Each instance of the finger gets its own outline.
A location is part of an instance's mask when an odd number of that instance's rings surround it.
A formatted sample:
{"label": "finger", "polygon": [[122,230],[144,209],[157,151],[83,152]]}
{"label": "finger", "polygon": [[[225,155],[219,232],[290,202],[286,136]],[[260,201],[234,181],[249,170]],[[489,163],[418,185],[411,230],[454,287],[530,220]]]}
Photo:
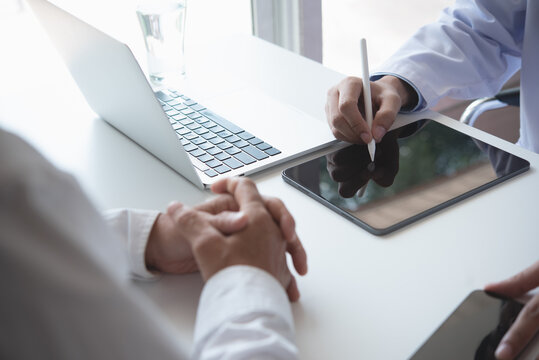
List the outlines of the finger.
{"label": "finger", "polygon": [[536,333],[539,328],[539,295],[536,295],[526,304],[519,314],[516,320],[501,341],[495,352],[496,357],[500,360],[512,359],[524,349]]}
{"label": "finger", "polygon": [[342,82],[339,86],[339,113],[343,115],[350,128],[355,134],[359,134],[364,142],[370,142],[370,133],[368,126],[359,109],[358,104],[359,102],[363,102],[363,95],[362,97],[363,87],[362,80],[359,78],[349,77]]}
{"label": "finger", "polygon": [[289,299],[291,302],[295,302],[299,300],[300,296],[300,294],[295,277],[291,275],[290,283],[286,289],[287,294]]}
{"label": "finger", "polygon": [[386,94],[382,93],[377,99],[378,110],[377,110],[373,120],[372,130],[372,134],[376,142],[380,142],[384,136],[390,128],[394,122],[399,111],[401,106],[401,101],[397,94]]}
{"label": "finger", "polygon": [[243,229],[248,223],[248,218],[246,214],[240,211],[237,212],[225,211],[215,215],[210,216],[209,220],[210,224],[224,234],[231,234],[239,231]]}
{"label": "finger", "polygon": [[538,261],[521,272],[503,281],[486,285],[484,289],[492,292],[510,297],[518,297],[524,294],[538,286],[539,286],[539,261]]}
{"label": "finger", "polygon": [[295,235],[292,240],[287,242],[287,252],[291,255],[294,267],[298,274],[302,275],[306,274],[308,270],[307,261],[307,257],[306,252],[302,244],[297,235]]}
{"label": "finger", "polygon": [[328,92],[328,96],[326,104],[326,115],[330,129],[335,137],[336,138],[343,141],[347,141],[355,143],[362,142],[360,136],[351,129],[343,114],[340,113],[339,106],[339,92],[336,86]]}
{"label": "finger", "polygon": [[281,200],[273,197],[263,196],[264,204],[274,220],[274,221],[278,223],[280,227],[284,237],[287,241],[292,239],[296,235],[295,230],[295,223],[294,219],[284,204]]}
{"label": "finger", "polygon": [[227,193],[232,195],[238,204],[240,208],[249,204],[256,203],[264,204],[261,196],[259,193],[255,184],[251,179],[243,177],[232,177],[214,183],[211,188],[215,193]]}
{"label": "finger", "polygon": [[239,209],[238,205],[232,196],[228,194],[222,194],[205,202],[193,207],[197,210],[207,212],[211,214],[217,214],[224,211],[238,211]]}
{"label": "finger", "polygon": [[184,207],[185,206],[181,203],[176,201],[174,201],[170,203],[167,208],[167,214],[172,216],[175,213],[182,210]]}

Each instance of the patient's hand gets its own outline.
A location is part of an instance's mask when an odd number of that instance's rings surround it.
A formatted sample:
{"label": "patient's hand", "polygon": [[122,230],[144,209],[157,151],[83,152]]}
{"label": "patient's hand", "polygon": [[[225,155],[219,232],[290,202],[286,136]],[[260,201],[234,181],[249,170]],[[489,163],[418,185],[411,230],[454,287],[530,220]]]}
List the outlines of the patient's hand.
{"label": "patient's hand", "polygon": [[214,232],[226,235],[240,230],[246,226],[247,218],[243,212],[239,212],[239,207],[231,195],[222,195],[192,208],[177,202],[170,204],[165,213],[159,215],[151,231],[145,254],[147,268],[162,272],[179,274],[199,271],[193,255],[190,241],[192,236],[203,237]]}

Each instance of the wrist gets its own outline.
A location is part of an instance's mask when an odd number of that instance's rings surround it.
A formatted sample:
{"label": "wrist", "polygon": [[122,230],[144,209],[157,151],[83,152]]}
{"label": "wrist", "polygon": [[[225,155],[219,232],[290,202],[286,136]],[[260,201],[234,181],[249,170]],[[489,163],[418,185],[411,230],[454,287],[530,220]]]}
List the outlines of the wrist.
{"label": "wrist", "polygon": [[389,86],[395,90],[401,99],[401,109],[410,109],[415,107],[418,101],[418,97],[416,91],[405,81],[395,76],[389,75],[385,75],[377,81]]}

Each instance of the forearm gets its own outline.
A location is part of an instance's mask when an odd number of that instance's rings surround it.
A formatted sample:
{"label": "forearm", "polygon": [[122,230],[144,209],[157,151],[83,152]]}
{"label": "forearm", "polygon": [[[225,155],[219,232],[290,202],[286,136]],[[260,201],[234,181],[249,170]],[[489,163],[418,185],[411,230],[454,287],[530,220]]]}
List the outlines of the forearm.
{"label": "forearm", "polygon": [[520,66],[521,37],[523,17],[526,11],[525,3],[516,4],[502,0],[490,1],[479,0],[474,2],[459,2],[454,6],[445,10],[438,21],[422,28],[411,38],[391,57],[375,71],[373,75],[398,74],[415,85],[423,98],[427,107],[432,107],[441,97],[448,96],[456,98],[473,98],[494,94]]}

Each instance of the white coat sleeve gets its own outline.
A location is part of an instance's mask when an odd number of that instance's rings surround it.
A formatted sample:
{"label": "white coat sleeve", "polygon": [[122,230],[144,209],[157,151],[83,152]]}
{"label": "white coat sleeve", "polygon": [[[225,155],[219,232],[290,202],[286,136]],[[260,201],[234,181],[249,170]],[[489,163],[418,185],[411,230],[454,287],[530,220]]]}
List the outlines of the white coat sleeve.
{"label": "white coat sleeve", "polygon": [[445,9],[437,21],[421,28],[391,57],[373,72],[372,81],[386,74],[395,74],[413,84],[419,92],[420,108],[431,107],[441,98],[447,96],[462,99],[468,99],[494,95],[502,86],[520,67],[526,9],[526,0],[476,0],[472,1],[457,0],[454,6]]}

